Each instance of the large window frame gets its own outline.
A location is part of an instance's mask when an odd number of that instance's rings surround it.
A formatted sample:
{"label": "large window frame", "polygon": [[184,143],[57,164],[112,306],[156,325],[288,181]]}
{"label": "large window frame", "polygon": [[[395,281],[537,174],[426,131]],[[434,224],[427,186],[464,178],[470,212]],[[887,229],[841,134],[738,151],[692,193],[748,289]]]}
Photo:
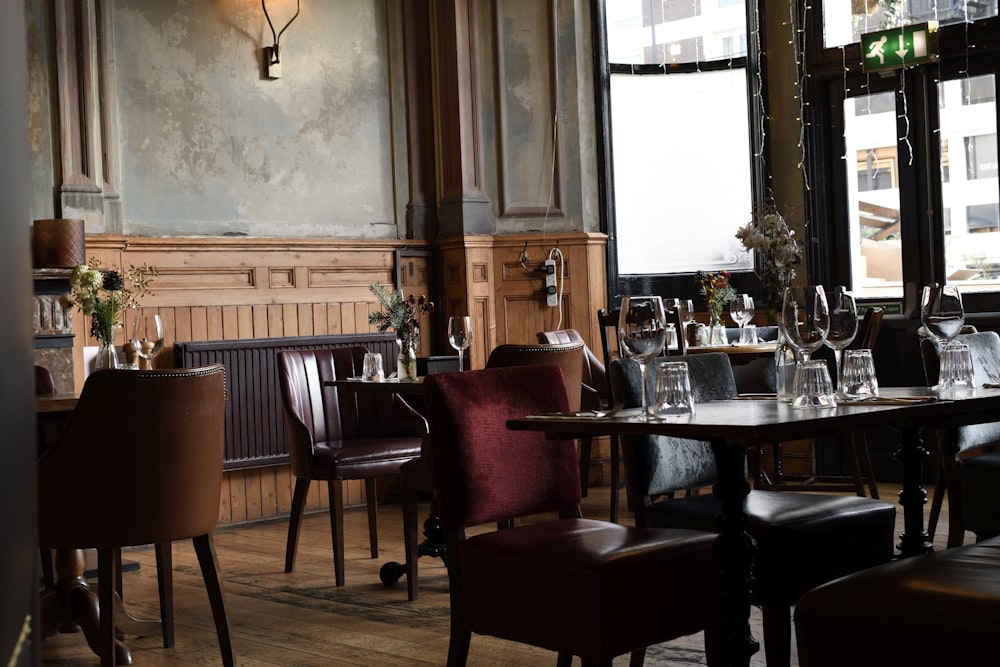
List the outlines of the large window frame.
{"label": "large window frame", "polygon": [[[825,178],[812,179],[813,188],[806,193],[812,246],[822,248],[848,248],[853,241],[849,235],[846,174],[842,163],[845,90],[861,93],[895,92],[898,109],[906,108],[906,114],[897,117],[897,178],[900,192],[899,216],[905,231],[901,236],[904,291],[901,298],[871,300],[891,303],[897,300],[900,312],[916,317],[922,285],[946,281],[944,236],[950,222],[942,204],[942,174],[957,167],[942,163],[940,142],[935,129],[939,126],[938,81],[991,74],[1000,91],[1000,17],[985,18],[971,23],[943,26],[938,33],[940,59],[936,63],[889,72],[883,75],[862,73],[859,43],[823,49],[822,8],[814,5],[806,15],[807,65],[812,75],[805,95],[812,113],[807,117],[806,138],[811,148],[808,169],[815,174],[826,174]],[[809,279],[815,283],[851,285],[850,252],[822,252],[809,256]],[[1000,312],[1000,291],[976,292],[962,293],[967,314]],[[1000,105],[996,124],[1000,127]]]}
{"label": "large window frame", "polygon": [[[758,0],[746,0],[747,57],[669,65],[669,71],[662,65],[623,66],[613,67],[608,59],[605,5],[609,0],[591,0],[593,34],[596,120],[598,137],[599,187],[602,227],[608,235],[607,257],[608,277],[607,307],[615,308],[621,295],[638,294],[657,294],[694,300],[696,309],[703,309],[694,273],[648,274],[620,275],[617,256],[617,227],[615,219],[613,152],[611,137],[611,74],[626,72],[637,75],[666,75],[670,73],[689,73],[741,68],[746,72],[748,104],[751,114],[747,159],[750,163],[752,201],[747,204],[755,210],[761,210],[765,200],[766,174],[769,152],[764,140],[766,133],[766,108],[761,110],[755,100],[767,100],[765,65],[760,54],[764,52],[763,35],[763,7],[758,7]],[[732,282],[736,288],[763,299],[756,271],[742,271],[733,273]]]}

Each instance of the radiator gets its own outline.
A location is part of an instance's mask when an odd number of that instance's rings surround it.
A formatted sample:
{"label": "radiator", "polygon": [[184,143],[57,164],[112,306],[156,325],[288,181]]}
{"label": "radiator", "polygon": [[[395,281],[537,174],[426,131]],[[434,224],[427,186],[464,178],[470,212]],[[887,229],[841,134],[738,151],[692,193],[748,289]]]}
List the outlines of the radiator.
{"label": "radiator", "polygon": [[288,462],[288,451],[285,443],[283,411],[278,380],[277,355],[279,350],[293,349],[297,350],[357,346],[364,346],[372,352],[380,352],[386,365],[392,362],[390,372],[395,369],[397,347],[394,334],[367,333],[335,335],[187,342],[174,343],[174,367],[193,367],[219,363],[225,365],[227,390],[226,413],[226,439],[224,468],[228,470],[275,465]]}

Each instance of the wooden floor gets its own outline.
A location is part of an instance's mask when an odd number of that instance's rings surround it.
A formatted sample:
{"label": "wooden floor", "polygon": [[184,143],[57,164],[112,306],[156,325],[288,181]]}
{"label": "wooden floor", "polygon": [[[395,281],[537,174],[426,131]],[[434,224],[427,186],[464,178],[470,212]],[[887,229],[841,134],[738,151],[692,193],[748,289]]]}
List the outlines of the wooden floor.
{"label": "wooden floor", "polygon": [[[219,530],[215,539],[238,661],[243,666],[396,665],[444,665],[447,653],[449,624],[446,570],[439,560],[424,558],[420,561],[420,597],[415,603],[406,600],[405,578],[391,588],[380,584],[378,570],[385,561],[402,560],[401,517],[399,506],[390,506],[380,509],[380,557],[372,560],[368,552],[365,512],[349,511],[346,520],[346,586],[334,587],[328,515],[308,516],[303,526],[295,572],[285,575],[283,568],[287,520]],[[159,637],[125,638],[137,666],[221,665],[211,613],[190,542],[174,544],[176,646],[165,650]],[[556,657],[549,652],[487,637],[473,636],[469,665],[515,665],[552,667]],[[126,552],[125,558],[140,562],[140,570],[125,574],[125,599],[135,616],[157,616],[156,576],[152,548]],[[80,634],[61,634],[43,641],[42,665],[99,665]],[[646,666],[704,664],[701,634],[649,649]],[[591,518],[607,518],[608,488],[596,488],[584,502],[584,513]],[[881,485],[881,498],[895,502],[898,487]],[[754,609],[751,621],[755,636],[761,638],[759,613]],[[944,548],[946,529],[936,535],[935,548]],[[756,654],[754,664],[763,664],[763,653]],[[947,526],[947,506],[940,525]],[[615,664],[626,665],[628,659],[623,656]],[[901,507],[896,522],[901,531]]]}

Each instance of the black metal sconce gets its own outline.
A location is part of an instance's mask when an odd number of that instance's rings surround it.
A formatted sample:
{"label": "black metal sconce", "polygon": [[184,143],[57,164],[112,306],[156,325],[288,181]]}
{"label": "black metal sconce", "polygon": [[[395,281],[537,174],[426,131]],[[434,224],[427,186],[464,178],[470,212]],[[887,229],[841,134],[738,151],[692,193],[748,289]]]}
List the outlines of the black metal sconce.
{"label": "black metal sconce", "polygon": [[295,14],[281,30],[276,33],[266,7],[266,0],[261,0],[262,7],[264,14],[272,33],[273,41],[273,45],[263,47],[264,70],[266,78],[273,79],[280,78],[282,73],[281,69],[281,65],[279,41],[281,36],[298,16],[300,12],[301,4],[301,0],[297,0],[297,8]]}

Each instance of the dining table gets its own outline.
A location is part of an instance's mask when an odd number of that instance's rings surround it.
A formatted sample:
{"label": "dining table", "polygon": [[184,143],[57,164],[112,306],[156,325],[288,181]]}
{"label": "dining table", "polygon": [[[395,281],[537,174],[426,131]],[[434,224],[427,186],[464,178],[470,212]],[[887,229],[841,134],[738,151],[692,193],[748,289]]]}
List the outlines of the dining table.
{"label": "dining table", "polygon": [[551,437],[567,439],[596,434],[654,434],[705,441],[711,444],[719,475],[712,491],[721,500],[720,531],[715,548],[723,591],[723,631],[720,638],[727,664],[745,666],[760,648],[749,627],[755,542],[746,530],[745,499],[751,489],[745,473],[746,449],[787,441],[885,427],[895,428],[900,434],[900,446],[893,456],[902,467],[902,488],[898,497],[904,513],[903,529],[896,547],[900,558],[931,552],[932,546],[924,524],[923,509],[927,494],[921,483],[922,461],[929,455],[921,440],[926,429],[946,428],[996,421],[1000,405],[1000,389],[982,387],[965,395],[941,397],[925,387],[884,388],[876,399],[836,405],[832,408],[795,408],[772,397],[753,396],[696,404],[693,414],[659,419],[644,418],[637,409],[622,410],[612,416],[600,416],[586,412],[529,415],[506,423],[510,429],[541,431]]}

